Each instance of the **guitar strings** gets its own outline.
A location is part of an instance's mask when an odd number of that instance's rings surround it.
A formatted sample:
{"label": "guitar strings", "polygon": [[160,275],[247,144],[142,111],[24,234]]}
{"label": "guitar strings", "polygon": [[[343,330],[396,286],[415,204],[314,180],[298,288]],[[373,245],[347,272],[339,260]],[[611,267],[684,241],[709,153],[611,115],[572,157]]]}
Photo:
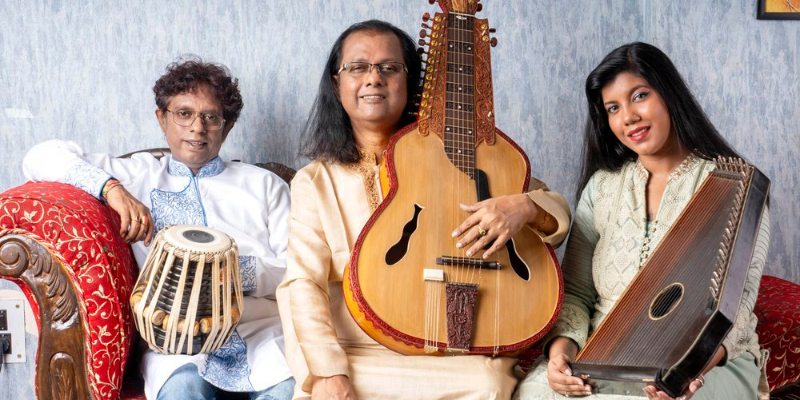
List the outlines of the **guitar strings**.
{"label": "guitar strings", "polygon": [[[475,88],[474,61],[474,17],[447,13],[447,29],[442,31],[446,36],[440,39],[445,46],[447,56],[443,58],[446,78],[444,83],[445,103],[445,122],[444,143],[456,168],[462,171],[473,179],[458,179],[454,188],[456,193],[438,193],[438,199],[456,199],[470,204],[478,201],[477,172],[477,145],[474,116],[477,109],[474,103]],[[443,282],[426,282],[426,303],[425,346],[427,351],[438,348],[439,328],[445,323],[439,319],[442,300],[446,301],[442,288],[446,282],[456,282],[477,284],[483,280],[483,270],[477,262],[441,266],[445,273]],[[495,293],[492,343],[496,353],[499,348],[500,304],[500,271],[493,271]],[[465,260],[482,258],[483,248],[468,258],[466,252],[472,246],[464,246],[458,255]],[[450,221],[461,221],[464,214],[459,207],[453,207]],[[472,193],[474,188],[475,199],[461,198],[464,193]],[[472,185],[472,189],[463,187],[462,181]],[[497,160],[483,160],[496,165]],[[440,185],[440,190],[445,189],[448,185]]]}

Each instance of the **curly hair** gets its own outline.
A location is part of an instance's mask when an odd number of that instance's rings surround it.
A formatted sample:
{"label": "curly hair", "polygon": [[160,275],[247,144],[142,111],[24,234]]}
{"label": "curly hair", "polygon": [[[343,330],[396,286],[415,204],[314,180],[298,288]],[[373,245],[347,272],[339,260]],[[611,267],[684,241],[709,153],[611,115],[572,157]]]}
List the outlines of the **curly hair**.
{"label": "curly hair", "polygon": [[192,56],[184,56],[167,66],[166,73],[159,78],[153,88],[156,103],[159,109],[166,111],[169,102],[174,96],[195,91],[200,85],[207,84],[211,93],[222,106],[223,110],[223,117],[229,125],[236,121],[243,107],[243,101],[238,86],[238,79],[231,77],[229,69],[221,64],[203,62],[200,58]]}

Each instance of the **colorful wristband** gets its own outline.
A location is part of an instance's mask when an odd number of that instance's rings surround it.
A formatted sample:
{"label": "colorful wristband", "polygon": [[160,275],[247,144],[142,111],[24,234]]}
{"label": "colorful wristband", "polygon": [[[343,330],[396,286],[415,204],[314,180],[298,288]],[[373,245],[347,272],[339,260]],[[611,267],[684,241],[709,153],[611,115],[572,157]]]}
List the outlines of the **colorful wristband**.
{"label": "colorful wristband", "polygon": [[115,187],[116,187],[122,184],[117,180],[113,178],[110,178],[105,184],[102,189],[101,192],[101,196],[103,199],[107,199],[108,192]]}

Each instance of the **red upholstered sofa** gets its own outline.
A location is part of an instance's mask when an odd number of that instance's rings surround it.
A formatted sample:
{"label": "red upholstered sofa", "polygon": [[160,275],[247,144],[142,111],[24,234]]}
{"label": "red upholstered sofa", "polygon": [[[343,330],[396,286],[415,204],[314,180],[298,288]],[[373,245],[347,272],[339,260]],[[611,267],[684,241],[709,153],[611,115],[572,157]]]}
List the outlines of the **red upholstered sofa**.
{"label": "red upholstered sofa", "polygon": [[86,193],[69,185],[54,183],[27,183],[0,194],[0,277],[14,281],[24,292],[36,316],[39,329],[39,345],[36,357],[36,394],[38,399],[64,398],[77,399],[119,399],[122,380],[135,332],[127,301],[138,271],[129,246],[119,237],[119,219],[115,212]]}
{"label": "red upholstered sofa", "polygon": [[[31,361],[36,363],[36,398],[41,399],[62,398],[85,399],[141,398],[141,383],[135,380],[135,371],[123,380],[136,335],[127,301],[137,273],[130,249],[118,235],[119,226],[118,217],[112,210],[84,192],[67,185],[52,183],[27,183],[0,194],[0,278],[12,280],[23,290],[35,313],[40,334],[37,356]],[[758,327],[760,342],[772,352],[768,364],[768,377],[774,398],[797,399],[800,356],[800,286],[774,277],[764,276],[756,308],[760,322]]]}

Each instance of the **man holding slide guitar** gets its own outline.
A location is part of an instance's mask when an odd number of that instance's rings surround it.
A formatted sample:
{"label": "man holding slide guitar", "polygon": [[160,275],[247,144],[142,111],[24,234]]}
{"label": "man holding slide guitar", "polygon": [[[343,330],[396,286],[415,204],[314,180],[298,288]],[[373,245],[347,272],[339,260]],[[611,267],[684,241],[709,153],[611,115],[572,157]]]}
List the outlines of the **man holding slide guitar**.
{"label": "man holding slide guitar", "polygon": [[570,219],[567,202],[530,176],[530,163],[520,148],[494,126],[489,49],[492,43],[487,21],[473,18],[480,7],[475,1],[438,1],[444,12],[424,16],[430,37],[423,75],[415,43],[398,28],[381,21],[366,21],[347,28],[334,44],[321,80],[319,92],[301,141],[303,153],[315,161],[300,170],[293,181],[287,274],[277,293],[286,335],[287,358],[297,382],[294,398],[331,399],[509,399],[517,382],[512,370],[517,361],[512,356],[542,337],[557,316],[562,292],[561,272],[551,246],[564,240]]}

